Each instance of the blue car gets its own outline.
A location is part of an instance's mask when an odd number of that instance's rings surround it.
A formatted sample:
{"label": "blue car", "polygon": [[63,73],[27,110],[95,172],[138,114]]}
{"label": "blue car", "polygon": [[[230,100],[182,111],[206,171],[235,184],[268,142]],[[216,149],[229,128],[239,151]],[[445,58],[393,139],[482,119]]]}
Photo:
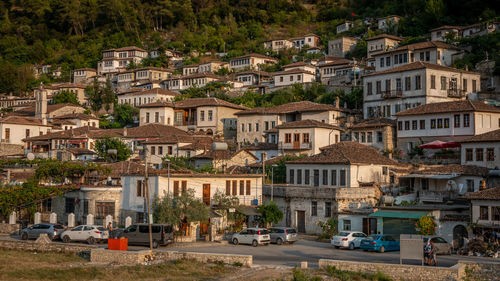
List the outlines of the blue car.
{"label": "blue car", "polygon": [[372,235],[367,238],[362,240],[360,244],[360,248],[366,251],[377,251],[382,253],[386,251],[399,251],[400,249],[400,243],[392,237],[388,235],[382,235],[378,234],[376,235]]}

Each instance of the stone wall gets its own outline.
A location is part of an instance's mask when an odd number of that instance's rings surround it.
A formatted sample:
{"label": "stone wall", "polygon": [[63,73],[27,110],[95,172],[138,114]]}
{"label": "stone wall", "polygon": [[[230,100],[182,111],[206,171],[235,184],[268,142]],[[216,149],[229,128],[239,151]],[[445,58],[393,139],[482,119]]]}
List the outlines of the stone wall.
{"label": "stone wall", "polygon": [[151,254],[149,250],[135,251],[120,251],[103,249],[102,247],[97,249],[91,249],[90,260],[92,262],[107,263],[111,263],[123,265],[131,265],[142,264],[148,260]]}
{"label": "stone wall", "polygon": [[99,246],[70,244],[54,243],[37,243],[34,241],[27,241],[5,240],[0,240],[0,249],[22,250],[27,251],[48,252],[71,253],[78,253],[86,251],[97,248]]}
{"label": "stone wall", "polygon": [[191,259],[195,260],[199,262],[214,262],[219,261],[228,264],[240,263],[245,266],[252,266],[253,262],[253,255],[243,255],[223,254],[207,253],[189,252],[167,251],[155,251],[154,253],[155,259],[169,260],[186,259]]}
{"label": "stone wall", "polygon": [[319,259],[319,267],[334,266],[338,269],[342,270],[375,274],[380,272],[395,280],[422,281],[448,280],[461,281],[465,273],[465,265],[461,264],[458,264],[450,268],[436,267],[430,267],[410,265],[387,264],[381,263],[371,263],[335,260]]}
{"label": "stone wall", "polygon": [[490,262],[476,263],[478,262],[464,261],[460,260],[458,264],[465,266],[464,272],[465,272],[464,280],[500,280],[500,263]]}
{"label": "stone wall", "polygon": [[24,154],[24,149],[23,145],[13,144],[0,143],[0,156],[19,155],[20,155]]}
{"label": "stone wall", "polygon": [[12,234],[17,233],[20,229],[20,224],[16,224],[0,223],[0,234]]}

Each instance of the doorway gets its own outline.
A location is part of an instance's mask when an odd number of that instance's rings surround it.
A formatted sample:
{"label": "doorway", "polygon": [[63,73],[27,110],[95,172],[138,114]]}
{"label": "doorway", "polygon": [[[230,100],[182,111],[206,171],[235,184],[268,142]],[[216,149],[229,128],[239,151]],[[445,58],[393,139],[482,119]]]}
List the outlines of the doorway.
{"label": "doorway", "polygon": [[368,235],[377,234],[377,219],[375,218],[363,218],[363,233],[367,234]]}
{"label": "doorway", "polygon": [[300,135],[299,133],[295,133],[294,135],[293,144],[293,148],[295,149],[299,149],[300,147]]}
{"label": "doorway", "polygon": [[305,211],[296,211],[297,215],[297,231],[301,233],[305,233]]}
{"label": "doorway", "polygon": [[458,225],[454,227],[453,232],[453,237],[454,243],[453,243],[455,247],[462,248],[464,245],[464,238],[468,238],[468,232],[465,226],[461,225]]}
{"label": "doorway", "polygon": [[210,206],[210,184],[203,184],[203,203],[204,203],[209,206]]}

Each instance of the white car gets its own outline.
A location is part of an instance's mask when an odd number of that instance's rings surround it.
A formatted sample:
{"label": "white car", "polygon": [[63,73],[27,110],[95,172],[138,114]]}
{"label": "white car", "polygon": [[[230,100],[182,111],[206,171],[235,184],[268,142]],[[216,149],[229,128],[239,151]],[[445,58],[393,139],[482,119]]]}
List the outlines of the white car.
{"label": "white car", "polygon": [[243,244],[249,244],[255,247],[260,244],[267,245],[271,242],[270,237],[269,231],[267,229],[259,228],[248,228],[243,230],[238,233],[233,234],[231,241],[232,241],[234,245]]}
{"label": "white car", "polygon": [[87,225],[81,225],[73,228],[69,230],[64,231],[60,236],[63,242],[68,243],[72,241],[85,241],[89,244],[94,244],[101,241],[107,240],[109,235],[107,230],[103,226]]}
{"label": "white car", "polygon": [[367,235],[361,232],[351,231],[343,231],[338,234],[332,237],[331,240],[331,244],[336,248],[348,248],[351,250],[355,249],[360,247],[361,241],[362,240],[368,237],[367,236]]}

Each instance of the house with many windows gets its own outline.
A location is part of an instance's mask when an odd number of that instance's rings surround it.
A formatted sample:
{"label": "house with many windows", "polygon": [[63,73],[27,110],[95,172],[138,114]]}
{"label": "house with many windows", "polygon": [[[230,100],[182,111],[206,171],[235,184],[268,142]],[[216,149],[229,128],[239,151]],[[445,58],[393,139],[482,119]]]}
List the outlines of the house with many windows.
{"label": "house with many windows", "polygon": [[489,231],[496,232],[500,226],[500,187],[494,187],[467,194],[466,198],[470,200],[471,208],[470,210],[471,214],[471,219],[470,223],[475,226],[474,231],[480,230],[485,231]]}
{"label": "house with many windows", "polygon": [[272,73],[273,81],[275,87],[286,86],[290,86],[297,83],[302,84],[307,83],[311,83],[315,81],[315,73],[309,71],[304,69],[298,68],[293,68],[285,71],[277,72]]}
{"label": "house with many windows", "polygon": [[137,106],[139,107],[139,127],[144,125],[153,123],[172,126],[174,118],[174,106],[172,102],[162,101],[158,101],[150,103]]}
{"label": "house with many windows", "polygon": [[246,70],[259,70],[261,66],[269,64],[274,64],[279,63],[277,59],[259,54],[251,53],[253,54],[249,54],[237,57],[231,58],[229,61],[229,68],[234,72]]}
{"label": "house with many windows", "polygon": [[363,81],[364,101],[363,110],[364,118],[367,119],[381,117],[395,118],[394,114],[420,105],[441,102],[456,101],[464,99],[471,93],[480,92],[480,74],[472,72],[420,61],[418,61],[393,68],[365,75]]}
{"label": "house with many windows", "polygon": [[[235,113],[238,119],[237,141],[239,144],[253,142],[264,142],[264,132],[284,123],[308,119],[323,122],[332,125],[339,125],[339,119],[341,116],[341,108],[332,105],[320,104],[306,101],[296,102],[265,108],[255,108],[245,110]],[[267,142],[276,143],[278,139],[273,139],[271,135]]]}
{"label": "house with many windows", "polygon": [[[484,167],[491,169],[500,170],[500,129],[476,135],[461,141],[461,165],[474,165]],[[500,124],[500,119],[498,121]]]}
{"label": "house with many windows", "polygon": [[264,82],[269,82],[273,79],[270,73],[262,71],[258,71],[248,70],[249,71],[245,71],[237,72],[233,74],[234,80],[239,82],[243,84],[244,88],[246,85],[246,87],[255,86],[263,83]]}
{"label": "house with many windows", "polygon": [[167,90],[160,88],[147,89],[143,88],[133,88],[128,90],[121,92],[117,94],[119,104],[129,104],[135,107],[139,107],[142,105],[157,102],[167,102],[171,101],[180,94]]}
{"label": "house with many windows", "polygon": [[353,61],[346,59],[339,58],[334,60],[330,62],[325,63],[318,66],[320,82],[324,85],[340,85],[351,84],[356,80],[360,79],[360,70],[359,65]]}
{"label": "house with many windows", "polygon": [[336,33],[339,34],[347,31],[354,27],[354,22],[350,21],[346,21],[336,26]]}
{"label": "house with many windows", "polygon": [[183,76],[173,76],[161,82],[161,87],[168,90],[173,91],[179,91],[193,87],[197,87],[201,88],[212,82],[220,81],[223,77],[210,73],[196,73]]}
{"label": "house with many windows", "polygon": [[278,51],[287,49],[293,47],[293,43],[290,40],[286,39],[277,39],[273,40],[266,41],[263,43],[264,47],[264,48],[272,50],[274,52],[278,52]]}
{"label": "house with many windows", "polygon": [[[367,45],[367,57],[370,62],[372,61],[371,58],[375,55],[389,50],[395,47],[397,47],[400,42],[403,41],[403,38],[397,36],[386,34],[382,34],[374,36],[366,39]],[[373,61],[373,65],[369,64],[374,67],[375,65]]]}
{"label": "house with many windows", "polygon": [[477,135],[500,129],[500,109],[480,101],[464,100],[465,101],[446,102],[426,104],[397,113],[397,128],[398,146],[401,151],[405,153],[409,152],[414,147],[420,144],[430,142],[435,140],[459,142]]}
{"label": "house with many windows", "polygon": [[125,70],[128,64],[132,63],[139,64],[142,60],[148,56],[148,52],[145,50],[135,46],[130,46],[114,49],[110,49],[102,51],[103,58],[98,63],[97,73],[100,75],[119,72],[121,70]]}
{"label": "house with many windows", "polygon": [[96,76],[97,74],[97,70],[92,68],[82,68],[78,69],[73,70],[73,83],[82,84],[90,84]]}
{"label": "house with many windows", "polygon": [[381,151],[393,152],[397,142],[396,126],[396,122],[397,121],[385,118],[376,118],[378,119],[365,120],[351,124],[347,128],[346,133],[342,135],[341,140],[344,141],[352,141],[367,145],[372,146]]}
{"label": "house with many windows", "polygon": [[353,51],[355,46],[359,41],[359,39],[357,38],[350,37],[346,36],[342,36],[328,41],[328,55],[331,56],[335,57],[344,58],[347,52]]}

